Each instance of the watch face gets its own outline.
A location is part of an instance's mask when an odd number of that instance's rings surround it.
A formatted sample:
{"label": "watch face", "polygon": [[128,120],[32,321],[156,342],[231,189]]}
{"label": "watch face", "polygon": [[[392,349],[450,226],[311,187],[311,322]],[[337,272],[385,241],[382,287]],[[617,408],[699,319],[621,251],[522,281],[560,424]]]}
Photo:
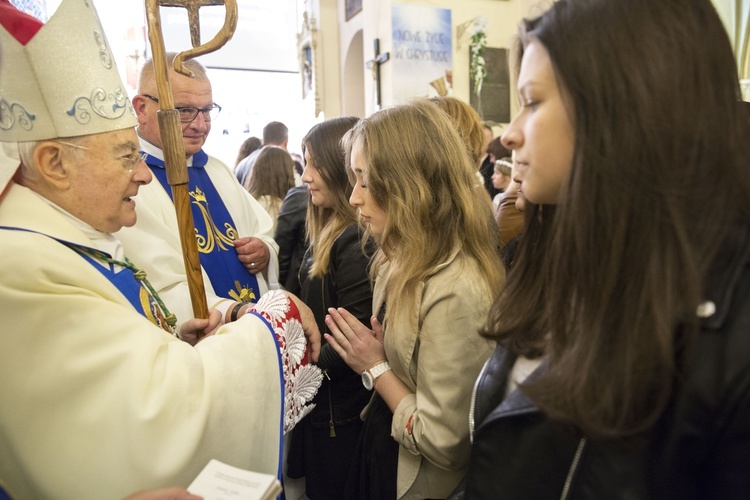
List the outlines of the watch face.
{"label": "watch face", "polygon": [[363,372],[361,376],[363,385],[367,390],[372,390],[373,386],[373,380],[369,372],[365,371],[366,372]]}

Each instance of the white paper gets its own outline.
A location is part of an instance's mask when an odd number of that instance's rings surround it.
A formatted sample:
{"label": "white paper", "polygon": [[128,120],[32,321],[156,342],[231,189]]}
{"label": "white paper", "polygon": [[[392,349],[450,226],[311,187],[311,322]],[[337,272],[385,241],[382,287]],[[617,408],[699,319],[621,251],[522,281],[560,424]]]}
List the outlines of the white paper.
{"label": "white paper", "polygon": [[274,499],[282,490],[281,485],[275,476],[250,471],[234,467],[213,458],[187,488],[190,493],[201,496],[206,500],[261,500]]}

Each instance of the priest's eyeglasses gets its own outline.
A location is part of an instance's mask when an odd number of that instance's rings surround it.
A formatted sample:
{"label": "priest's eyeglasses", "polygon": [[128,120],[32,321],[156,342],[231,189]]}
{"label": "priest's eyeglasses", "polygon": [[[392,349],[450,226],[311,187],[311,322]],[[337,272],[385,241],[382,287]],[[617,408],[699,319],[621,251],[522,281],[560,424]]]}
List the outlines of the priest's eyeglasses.
{"label": "priest's eyeglasses", "polygon": [[[175,106],[175,108],[179,113],[179,118],[182,123],[190,123],[195,120],[199,112],[202,113],[204,121],[209,122],[216,118],[223,107],[215,103],[210,106],[199,108],[191,106]],[[145,97],[157,103],[159,102],[159,99],[153,96],[146,94],[141,94]]]}
{"label": "priest's eyeglasses", "polygon": [[57,143],[79,149],[90,151],[96,153],[107,155],[119,161],[124,165],[127,172],[132,173],[139,161],[146,161],[147,155],[146,153],[132,153],[124,155],[116,155],[103,151],[90,148],[67,142],[60,141],[56,141]]}

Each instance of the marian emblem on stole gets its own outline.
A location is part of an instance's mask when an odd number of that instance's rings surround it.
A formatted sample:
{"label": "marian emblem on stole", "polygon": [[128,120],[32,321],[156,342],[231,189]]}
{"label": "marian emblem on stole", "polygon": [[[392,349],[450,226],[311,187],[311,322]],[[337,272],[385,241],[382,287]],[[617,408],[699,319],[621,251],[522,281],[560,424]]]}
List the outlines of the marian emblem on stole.
{"label": "marian emblem on stole", "polygon": [[197,227],[195,230],[197,243],[199,252],[204,253],[211,253],[217,247],[222,250],[227,250],[234,247],[232,242],[239,237],[235,228],[228,222],[224,224],[224,233],[217,227],[208,211],[206,197],[202,190],[197,186],[195,190],[189,193],[193,201],[192,203],[198,207],[202,215],[205,228],[206,228],[206,235],[201,235]]}
{"label": "marian emblem on stole", "polygon": [[[191,197],[194,201],[192,203],[199,209],[203,222],[202,226],[205,227],[205,236],[199,231],[200,224],[196,224],[195,233],[197,246],[200,253],[209,254],[215,251],[227,251],[234,248],[232,241],[238,238],[238,232],[229,221],[223,224],[223,230],[217,226],[209,211],[207,199],[205,194],[200,188],[196,186],[195,190],[189,193]],[[242,285],[239,280],[234,280],[235,289],[227,290],[226,294],[238,302],[251,302],[257,299],[252,287],[248,285]]]}

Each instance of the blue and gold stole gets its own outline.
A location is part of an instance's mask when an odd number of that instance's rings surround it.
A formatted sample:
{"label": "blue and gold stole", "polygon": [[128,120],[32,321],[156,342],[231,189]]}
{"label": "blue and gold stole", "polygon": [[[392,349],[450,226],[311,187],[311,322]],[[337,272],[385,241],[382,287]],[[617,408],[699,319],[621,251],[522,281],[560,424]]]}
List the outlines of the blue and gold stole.
{"label": "blue and gold stole", "polygon": [[[157,297],[149,291],[145,283],[145,275],[137,279],[137,270],[126,258],[126,263],[122,263],[123,269],[116,271],[113,264],[106,260],[112,260],[111,256],[99,250],[70,242],[47,234],[25,228],[6,226],[0,226],[0,229],[15,230],[37,234],[51,238],[74,251],[87,261],[116,287],[127,299],[136,311],[145,317],[151,322],[169,333],[174,334],[168,320],[169,312],[164,310]],[[98,260],[95,256],[101,256]]]}
{"label": "blue and gold stole", "polygon": [[[88,252],[82,247],[58,240],[75,251],[111,282],[128,300],[134,308],[151,322],[171,334],[175,334],[168,322],[167,316],[168,312],[163,310],[156,297],[149,292],[143,281],[136,278],[136,271],[127,267],[116,272],[113,264],[105,262],[101,265],[101,260],[96,259]],[[99,252],[109,257],[105,252]]]}
{"label": "blue and gold stole", "polygon": [[[205,169],[209,157],[202,149],[193,156],[192,167],[188,168],[188,189],[192,201],[191,206],[200,261],[208,276],[214,290],[219,296],[232,298],[241,302],[257,301],[261,296],[256,276],[251,274],[239,260],[232,241],[239,237],[231,215]],[[168,183],[165,162],[149,154],[146,161],[152,172],[172,199],[173,195],[171,187]]]}

